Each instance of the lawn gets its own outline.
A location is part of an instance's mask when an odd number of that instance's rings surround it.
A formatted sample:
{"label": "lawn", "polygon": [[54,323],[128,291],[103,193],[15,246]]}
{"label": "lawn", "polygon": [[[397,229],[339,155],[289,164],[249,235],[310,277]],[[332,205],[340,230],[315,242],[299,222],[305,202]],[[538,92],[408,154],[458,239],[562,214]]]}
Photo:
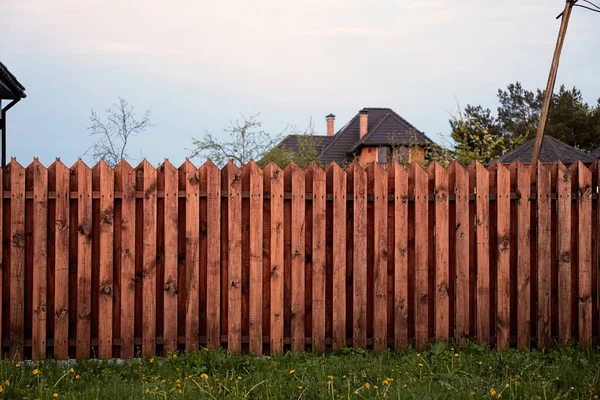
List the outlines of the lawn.
{"label": "lawn", "polygon": [[197,399],[239,398],[304,399],[359,399],[364,398],[419,399],[469,398],[482,399],[498,398],[509,399],[594,399],[600,391],[600,352],[597,348],[593,350],[580,350],[563,347],[546,352],[513,350],[497,352],[475,344],[460,348],[439,344],[426,351],[386,352],[382,354],[351,350],[320,356],[308,353],[272,357],[230,356],[224,351],[203,351],[187,354],[173,354],[165,358],[147,358],[123,363],[91,361],[64,363],[47,362],[36,364],[30,362],[20,363],[7,360],[0,362],[0,397],[7,399],[63,399],[174,398]]}

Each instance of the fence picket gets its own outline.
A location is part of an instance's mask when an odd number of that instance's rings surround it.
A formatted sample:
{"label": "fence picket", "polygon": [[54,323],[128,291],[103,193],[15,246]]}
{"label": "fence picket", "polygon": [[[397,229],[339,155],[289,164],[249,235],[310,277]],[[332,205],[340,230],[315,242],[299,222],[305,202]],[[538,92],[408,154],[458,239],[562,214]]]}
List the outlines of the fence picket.
{"label": "fence picket", "polygon": [[393,180],[394,194],[394,346],[398,349],[406,348],[408,344],[408,243],[408,173],[400,164],[396,163],[391,167],[390,174],[390,180]]}
{"label": "fence picket", "polygon": [[467,171],[459,162],[455,161],[450,166],[453,170],[455,182],[455,249],[455,266],[456,270],[455,299],[455,326],[457,339],[464,338],[468,336],[470,332],[469,327],[470,323],[469,316],[470,305],[469,286],[469,228],[470,224],[469,215],[469,184]]}
{"label": "fence picket", "polygon": [[449,253],[448,255],[449,241],[448,237],[449,233],[449,214],[448,175],[445,169],[440,165],[435,163],[434,169],[435,179],[435,201],[434,205],[435,209],[435,312],[436,316],[435,325],[436,340],[448,341],[449,337],[449,321],[450,317],[449,287],[450,283],[449,276]]}
{"label": "fence picket", "polygon": [[489,286],[490,278],[489,252],[489,172],[480,163],[476,163],[475,167],[476,179],[476,229],[477,251],[477,286],[476,293],[477,315],[476,325],[477,327],[477,338],[479,342],[486,344],[489,342],[490,326],[490,290]]}
{"label": "fence picket", "polygon": [[13,157],[7,169],[10,174],[10,181],[11,197],[10,208],[11,212],[10,223],[10,236],[11,240],[10,255],[10,269],[9,273],[10,293],[9,319],[10,323],[10,358],[20,360],[24,358],[24,348],[25,312],[24,308],[25,276],[24,271],[25,263],[25,170]]}
{"label": "fence picket", "polygon": [[550,344],[551,330],[551,224],[551,177],[549,169],[541,163],[538,163],[537,184],[537,265],[538,277],[537,281],[538,287],[537,295],[538,307],[538,319],[537,323],[538,329],[538,347],[542,349],[546,348]]}
{"label": "fence picket", "polygon": [[578,188],[578,236],[577,240],[578,246],[578,278],[579,330],[578,334],[579,344],[585,346],[590,346],[592,343],[592,326],[593,324],[592,311],[592,225],[589,218],[592,214],[592,173],[582,162],[577,162]]}
{"label": "fence picket", "polygon": [[558,166],[557,197],[558,224],[557,228],[558,264],[558,299],[559,339],[561,343],[565,344],[569,342],[571,331],[570,309],[571,305],[571,208],[571,175],[567,167],[559,162]]}
{"label": "fence picket", "polygon": [[417,348],[421,349],[425,347],[428,341],[428,303],[429,299],[428,286],[428,180],[427,172],[420,165],[413,163],[410,168],[410,173],[414,182],[415,192],[414,196],[415,200],[415,299],[414,304],[415,326],[415,343]]}
{"label": "fence picket", "polygon": [[510,213],[510,173],[506,167],[498,163],[496,172],[497,174],[497,195],[496,199],[497,225],[497,255],[496,259],[497,265],[497,326],[496,330],[497,334],[497,343],[496,345],[499,350],[507,349],[510,345],[510,283],[511,279],[510,268],[510,226],[511,222]]}

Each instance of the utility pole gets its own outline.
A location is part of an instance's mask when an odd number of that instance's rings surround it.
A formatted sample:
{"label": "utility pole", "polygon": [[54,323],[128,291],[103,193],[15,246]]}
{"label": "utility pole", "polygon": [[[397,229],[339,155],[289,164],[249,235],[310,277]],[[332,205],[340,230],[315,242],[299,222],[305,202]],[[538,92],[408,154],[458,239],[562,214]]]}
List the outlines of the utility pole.
{"label": "utility pole", "polygon": [[553,92],[556,80],[561,54],[569,22],[574,5],[579,0],[567,0],[564,11],[559,17],[562,16],[562,20],[555,51],[546,88],[544,101],[542,109],[532,156],[531,163],[533,166],[537,165],[541,148],[546,123]]}

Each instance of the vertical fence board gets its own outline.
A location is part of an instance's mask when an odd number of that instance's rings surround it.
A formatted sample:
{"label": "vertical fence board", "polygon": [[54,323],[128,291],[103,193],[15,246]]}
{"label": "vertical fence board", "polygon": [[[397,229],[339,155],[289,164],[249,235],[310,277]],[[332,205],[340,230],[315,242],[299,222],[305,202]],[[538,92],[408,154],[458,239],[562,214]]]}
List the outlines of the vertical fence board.
{"label": "vertical fence board", "polygon": [[538,348],[543,349],[550,345],[551,329],[551,259],[552,255],[551,248],[551,177],[550,172],[542,163],[538,163],[537,184],[537,265],[538,277],[537,281],[538,285],[537,297],[538,305],[538,321],[537,326]]}
{"label": "vertical fence board", "polygon": [[457,339],[464,338],[469,334],[469,312],[470,308],[469,285],[469,228],[470,224],[469,215],[469,185],[467,172],[463,166],[455,160],[451,166],[454,170],[455,182],[455,228],[455,242],[456,288],[455,286],[456,300],[455,328]]}
{"label": "vertical fence board", "polygon": [[37,360],[41,360],[45,359],[46,353],[46,341],[47,301],[47,239],[48,199],[48,171],[36,158],[29,168],[33,168],[33,194],[34,198],[33,209],[33,288],[32,355],[32,359]]}
{"label": "vertical fence board", "polygon": [[499,350],[507,349],[510,345],[510,282],[511,278],[510,271],[510,226],[511,222],[510,215],[510,174],[507,168],[499,163],[497,166],[497,194],[496,198],[497,226],[497,255],[496,259],[497,265],[497,343],[496,345]]}
{"label": "vertical fence board", "polygon": [[25,169],[13,158],[9,164],[11,197],[10,238],[11,238],[10,255],[10,310],[9,314],[10,328],[10,358],[19,360],[24,358],[24,328],[25,310],[24,311],[25,276],[24,272],[25,264]]}
{"label": "vertical fence board", "polygon": [[318,353],[323,353],[325,350],[325,326],[326,322],[325,305],[326,264],[326,173],[321,168],[312,163],[307,172],[307,183],[309,181],[308,177],[308,173],[311,173],[312,187],[306,189],[310,189],[313,195],[312,208],[312,350]]}
{"label": "vertical fence board", "polygon": [[55,307],[54,308],[54,357],[57,359],[68,359],[68,340],[69,322],[68,318],[69,308],[69,235],[68,231],[69,227],[69,201],[70,196],[69,183],[69,172],[64,164],[57,160],[51,167],[56,196],[55,200],[54,237],[54,244],[55,260],[54,258],[55,285],[53,289]]}
{"label": "vertical fence board", "polygon": [[164,289],[164,301],[163,305],[164,311],[163,329],[164,341],[164,347],[167,352],[171,352],[177,350],[177,329],[178,323],[177,308],[178,286],[178,225],[179,221],[178,214],[178,170],[166,159],[160,170],[161,177],[164,181]]}
{"label": "vertical fence board", "polygon": [[425,347],[428,341],[428,262],[428,177],[427,172],[419,165],[413,162],[410,171],[413,177],[415,189],[415,299],[414,306],[415,324],[415,343],[417,348],[421,349]]}
{"label": "vertical fence board", "polygon": [[283,178],[283,172],[277,165],[270,163],[265,167],[264,174],[264,188],[270,195],[270,278],[270,297],[271,301],[270,308],[270,350],[271,354],[283,353],[283,337],[284,321],[283,317],[284,309],[284,279],[283,274],[284,270],[283,249],[284,244],[283,229],[284,222],[283,217]]}
{"label": "vertical fence board", "polygon": [[348,192],[353,194],[354,200],[352,205],[353,209],[353,231],[352,260],[353,278],[352,309],[353,313],[352,324],[353,346],[359,348],[366,348],[367,332],[367,312],[366,308],[367,302],[367,254],[366,250],[367,244],[367,178],[366,171],[355,162],[348,168],[347,177]]}
{"label": "vertical fence board", "polygon": [[448,251],[449,245],[449,232],[448,230],[449,216],[448,175],[446,170],[436,163],[434,168],[435,178],[435,288],[435,331],[437,340],[448,341],[449,337],[450,302],[449,301],[449,255]]}
{"label": "vertical fence board", "polygon": [[562,344],[568,343],[570,339],[571,331],[570,309],[571,305],[571,175],[567,167],[559,162],[558,166],[557,197],[557,209],[558,215],[557,219],[558,273],[558,316],[559,328],[558,326],[559,339]]}
{"label": "vertical fence board", "polygon": [[368,189],[369,194],[373,196],[374,201],[373,210],[373,298],[373,324],[374,346],[375,351],[382,351],[386,349],[387,345],[387,251],[387,197],[388,193],[387,186],[388,180],[387,173],[378,163],[370,163],[367,169]]}
{"label": "vertical fence board", "polygon": [[223,178],[227,180],[228,210],[228,249],[229,253],[228,258],[228,351],[231,353],[236,353],[241,351],[241,341],[242,319],[241,307],[242,285],[242,266],[241,255],[242,247],[241,224],[242,203],[241,188],[242,183],[241,178],[241,172],[237,166],[230,160],[225,168]]}
{"label": "vertical fence board", "polygon": [[73,171],[76,175],[77,179],[78,234],[77,267],[77,344],[76,355],[78,359],[83,359],[88,358],[90,354],[91,332],[91,308],[92,294],[91,292],[92,268],[92,171],[80,159],[75,165]]}
{"label": "vertical fence board", "polygon": [[332,324],[333,338],[333,348],[337,350],[346,345],[346,253],[345,245],[346,227],[346,181],[346,174],[337,164],[333,163],[327,168],[329,192],[330,188],[333,198],[333,246],[332,250],[333,284],[333,320]]}
{"label": "vertical fence board", "polygon": [[407,348],[408,342],[408,234],[408,173],[400,164],[396,163],[393,166],[390,174],[393,180],[394,190],[394,344],[397,349]]}
{"label": "vertical fence board", "polygon": [[577,240],[578,246],[578,296],[577,298],[579,310],[578,318],[579,322],[579,329],[578,336],[580,345],[589,346],[592,344],[592,249],[592,224],[590,223],[592,211],[592,173],[582,162],[577,162],[578,182],[578,236]]}
{"label": "vertical fence board", "polygon": [[476,177],[476,229],[477,251],[477,286],[476,293],[477,315],[476,325],[477,327],[477,338],[479,342],[486,344],[489,342],[490,326],[490,290],[489,286],[490,278],[489,251],[489,173],[480,163],[476,163],[475,169]]}
{"label": "vertical fence board", "polygon": [[249,193],[250,199],[249,206],[250,208],[249,243],[249,328],[250,344],[249,349],[252,354],[258,355],[262,354],[262,330],[263,324],[262,320],[263,304],[262,300],[263,278],[262,248],[263,208],[263,177],[262,172],[256,164],[252,161],[243,168],[248,171],[243,172],[244,178],[249,180]]}
{"label": "vertical fence board", "polygon": [[530,231],[530,181],[531,173],[528,165],[517,163],[517,212],[518,216],[517,225],[517,241],[518,245],[517,250],[517,302],[518,306],[517,321],[517,348],[522,349],[529,347],[530,341]]}
{"label": "vertical fence board", "polygon": [[120,333],[121,339],[120,358],[134,358],[134,340],[135,287],[136,283],[135,276],[135,265],[136,253],[135,238],[136,216],[136,179],[134,170],[126,161],[122,161],[115,167],[115,189],[122,192],[121,207],[121,223],[120,242],[116,244],[120,250],[118,255],[120,268],[118,280],[119,280],[120,296]]}

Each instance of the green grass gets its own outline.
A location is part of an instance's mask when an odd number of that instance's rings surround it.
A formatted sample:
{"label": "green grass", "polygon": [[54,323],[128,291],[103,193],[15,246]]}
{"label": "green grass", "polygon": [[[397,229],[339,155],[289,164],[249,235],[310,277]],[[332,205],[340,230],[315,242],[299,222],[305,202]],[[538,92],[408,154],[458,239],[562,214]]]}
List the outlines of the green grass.
{"label": "green grass", "polygon": [[193,399],[243,398],[266,399],[359,399],[364,398],[415,399],[474,398],[533,399],[593,399],[600,390],[600,349],[580,350],[569,348],[558,348],[547,352],[510,350],[505,352],[498,352],[476,345],[455,348],[439,344],[426,351],[386,352],[382,354],[351,350],[320,356],[308,353],[287,355],[269,358],[256,358],[249,356],[230,356],[222,351],[172,355],[166,358],[149,358],[117,364],[113,362],[85,361],[68,364],[49,361],[40,364],[0,361],[0,398],[11,399],[52,399],[56,397],[60,399],[178,398]]}

